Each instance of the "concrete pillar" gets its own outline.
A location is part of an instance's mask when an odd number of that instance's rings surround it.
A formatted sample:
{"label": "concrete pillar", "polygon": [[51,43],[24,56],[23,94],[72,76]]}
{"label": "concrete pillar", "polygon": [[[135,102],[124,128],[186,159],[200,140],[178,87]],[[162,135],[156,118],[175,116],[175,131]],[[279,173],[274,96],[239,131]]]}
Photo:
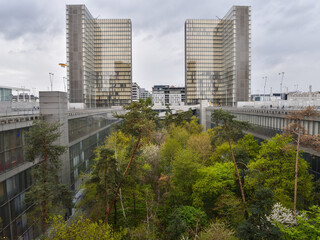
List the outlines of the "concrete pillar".
{"label": "concrete pillar", "polygon": [[203,125],[204,129],[205,132],[207,129],[206,113],[206,110],[208,106],[208,100],[201,100],[200,103],[200,124]]}
{"label": "concrete pillar", "polygon": [[70,186],[71,181],[70,178],[70,167],[69,152],[68,119],[68,108],[67,93],[63,92],[55,91],[42,91],[44,92],[39,92],[40,114],[43,115],[45,120],[51,122],[58,122],[63,125],[60,128],[61,134],[60,138],[56,141],[57,144],[67,146],[67,152],[61,156],[62,165],[60,175],[61,182]]}
{"label": "concrete pillar", "polygon": [[313,121],[309,120],[308,121],[308,126],[309,124],[308,130],[309,128],[308,134],[313,135],[314,134],[313,131]]}
{"label": "concrete pillar", "polygon": [[314,121],[314,134],[317,135],[319,134],[319,122],[318,121]]}

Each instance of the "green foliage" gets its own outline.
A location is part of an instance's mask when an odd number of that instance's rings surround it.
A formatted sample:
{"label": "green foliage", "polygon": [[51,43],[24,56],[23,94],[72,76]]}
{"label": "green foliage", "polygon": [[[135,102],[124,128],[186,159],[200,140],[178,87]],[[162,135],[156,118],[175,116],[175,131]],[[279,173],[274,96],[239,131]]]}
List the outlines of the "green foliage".
{"label": "green foliage", "polygon": [[127,234],[126,239],[135,240],[142,240],[157,239],[157,236],[155,230],[156,227],[153,225],[149,226],[145,223],[141,223],[143,224],[140,224],[136,227],[129,230]]}
{"label": "green foliage", "polygon": [[[261,148],[252,135],[245,135],[241,140],[242,130],[249,128],[249,124],[237,121],[234,116],[221,110],[215,111],[212,116],[217,127],[204,133],[196,118],[191,111],[173,116],[169,108],[165,120],[166,129],[157,130],[156,126],[157,117],[147,102],[141,101],[125,108],[128,112],[117,117],[123,118],[122,130],[111,134],[107,139],[105,145],[98,149],[90,179],[86,184],[85,211],[93,219],[101,219],[105,216],[106,202],[110,210],[111,200],[115,203],[109,219],[115,221],[114,229],[125,226],[128,232],[121,236],[126,239],[235,239],[234,230],[238,228],[238,235],[244,239],[278,239],[280,235],[279,229],[267,219],[273,206],[273,194],[269,187],[275,191],[275,199],[287,200],[282,196],[287,196],[291,204],[293,188],[289,191],[290,186],[285,186],[294,181],[291,165],[292,149],[284,138],[263,143]],[[310,176],[298,171],[306,190],[299,189],[310,193],[300,197],[305,203],[311,199],[310,190],[312,185]],[[246,186],[246,194],[248,198],[249,214],[243,193],[238,190],[242,183]],[[307,166],[302,160],[300,170],[306,172]],[[242,171],[240,177],[238,166]],[[282,177],[285,183],[280,183]]]}
{"label": "green foliage", "polygon": [[178,239],[182,235],[186,237],[187,236],[193,237],[194,236],[200,231],[201,227],[205,226],[206,224],[206,214],[202,211],[191,206],[183,206],[174,210],[172,214],[170,215],[169,219],[169,224],[167,228],[167,233],[170,239]]}
{"label": "green foliage", "polygon": [[202,132],[203,128],[203,126],[198,123],[199,121],[199,120],[196,116],[192,116],[190,121],[186,121],[184,125],[185,129],[191,134],[200,134]]}
{"label": "green foliage", "polygon": [[[251,134],[248,134],[243,137],[243,138],[239,140],[234,148],[234,153],[238,163],[241,162],[246,165],[247,164],[248,164],[250,160],[254,160],[257,156],[258,155],[260,150],[260,146],[258,143]],[[239,167],[246,167],[243,165],[239,165]]]}
{"label": "green foliage", "polygon": [[114,115],[118,118],[122,118],[124,121],[122,127],[124,133],[137,137],[141,134],[147,136],[156,128],[157,114],[156,112],[152,110],[151,106],[145,101],[142,100],[138,102],[133,102],[128,106],[123,106],[124,109],[128,111],[127,113],[118,115]]}
{"label": "green foliage", "polygon": [[123,167],[122,165],[127,162],[128,151],[130,143],[130,137],[122,132],[123,131],[119,130],[111,133],[110,136],[107,137],[105,144],[106,147],[114,151],[114,157],[117,161],[118,163],[118,167]]}
{"label": "green foliage", "polygon": [[218,196],[213,208],[214,214],[217,218],[227,223],[234,228],[235,228],[243,221],[245,209],[243,207],[241,199],[237,197],[235,193],[228,191],[226,191]]}
{"label": "green foliage", "polygon": [[144,184],[150,184],[155,190],[157,187],[157,183],[160,176],[160,153],[159,146],[152,144],[150,144],[143,147],[142,150],[141,156],[144,161],[143,168],[144,172],[142,174],[144,175],[143,180]]}
{"label": "green foliage", "polygon": [[32,169],[32,176],[33,184],[26,194],[26,202],[31,205],[31,203],[35,205],[33,212],[34,217],[37,218],[41,215],[42,221],[42,232],[46,232],[46,222],[48,214],[53,213],[62,208],[62,206],[69,208],[72,206],[72,194],[67,186],[59,183],[59,173],[61,166],[60,156],[66,151],[67,147],[55,144],[61,133],[59,130],[60,124],[58,123],[52,123],[42,120],[35,120],[32,126],[26,134],[25,155],[27,161],[32,162],[39,161]]}
{"label": "green foliage", "polygon": [[98,147],[95,151],[95,157],[93,161],[92,171],[86,178],[85,185],[86,193],[80,204],[81,207],[91,208],[93,209],[89,214],[90,217],[96,220],[100,219],[105,218],[106,214],[105,208],[108,206],[115,196],[115,191],[116,187],[122,179],[122,176],[117,166],[117,162],[114,156],[114,151],[108,149],[106,144]]}
{"label": "green foliage", "polygon": [[180,144],[182,148],[185,148],[187,144],[188,140],[190,136],[189,132],[183,127],[179,126],[175,127],[173,127],[170,132],[171,137],[175,140]]}
{"label": "green foliage", "polygon": [[227,162],[232,161],[232,157],[231,156],[229,144],[226,142],[225,142],[218,146],[217,146],[211,157],[211,161],[212,163],[219,162]]}
{"label": "green foliage", "polygon": [[193,111],[192,113],[191,107],[188,111],[179,113],[176,118],[175,121],[176,124],[178,125],[185,126],[183,125],[187,122],[190,122],[193,116]]}
{"label": "green foliage", "polygon": [[61,216],[57,216],[52,218],[52,223],[50,231],[48,236],[43,239],[57,240],[61,239],[68,240],[86,239],[91,240],[118,240],[125,239],[124,236],[126,233],[125,231],[115,232],[112,229],[109,225],[105,225],[102,221],[94,222],[82,216],[80,216],[69,222],[65,222]]}
{"label": "green foliage", "polygon": [[199,207],[205,207],[207,213],[211,211],[213,206],[216,199],[219,195],[228,191],[234,191],[235,187],[233,162],[228,162],[226,163],[217,163],[213,166],[209,167],[204,167],[200,168],[197,172],[197,179],[193,187],[193,202],[194,206]]}
{"label": "green foliage", "polygon": [[235,170],[237,176],[242,199],[243,201],[244,208],[246,209],[246,202],[244,192],[242,185],[242,180],[241,180],[236,160],[233,150],[232,145],[232,141],[234,141],[244,134],[241,131],[246,130],[251,126],[248,122],[239,121],[235,120],[235,116],[228,112],[224,111],[221,109],[216,109],[212,114],[212,120],[217,126],[216,128],[215,126],[215,131],[216,137],[220,139],[220,141],[227,141],[228,143],[233,162]]}
{"label": "green foliage", "polygon": [[[275,195],[275,200],[282,203],[286,207],[292,208],[294,191],[295,156],[296,152],[294,148],[289,145],[291,138],[284,136],[278,135],[271,139],[263,143],[262,143],[260,152],[255,161],[250,161],[248,166],[250,170],[246,179],[246,186],[249,191],[261,187],[271,188]],[[312,177],[308,172],[308,165],[306,161],[300,157],[299,164],[298,195],[298,207],[302,207],[311,200],[310,197],[313,184],[312,181]]]}
{"label": "green foliage", "polygon": [[269,189],[261,189],[256,192],[255,197],[250,207],[250,214],[249,218],[244,220],[238,228],[238,235],[240,239],[255,240],[271,239],[273,240],[280,239],[281,233],[277,227],[267,220],[266,216],[270,214],[271,212],[274,201],[273,200],[273,192]]}
{"label": "green foliage", "polygon": [[214,221],[216,222],[211,222],[209,226],[202,231],[201,232],[198,239],[205,240],[211,240],[215,239],[220,240],[236,240],[235,233],[232,229],[228,228],[227,224],[221,221]]}
{"label": "green foliage", "polygon": [[303,211],[302,214],[298,215],[297,218],[297,224],[295,225],[289,225],[277,223],[276,224],[280,229],[283,234],[282,239],[288,240],[309,239],[320,239],[320,207],[318,206],[313,206],[307,211]]}
{"label": "green foliage", "polygon": [[172,180],[175,187],[175,194],[178,198],[180,202],[186,205],[192,203],[193,184],[196,182],[198,175],[197,169],[200,167],[199,160],[198,156],[194,154],[189,150],[182,150],[177,154],[173,164],[173,176]]}
{"label": "green foliage", "polygon": [[46,121],[41,119],[42,120],[35,120],[32,126],[27,133],[26,136],[25,152],[26,160],[30,162],[34,162],[38,158],[42,160],[48,159],[50,163],[49,168],[54,169],[58,169],[61,165],[59,158],[66,150],[68,148],[65,146],[61,146],[54,143],[62,135],[58,128],[62,125],[58,123],[50,123]]}
{"label": "green foliage", "polygon": [[235,120],[236,117],[230,113],[221,109],[216,109],[212,114],[212,120],[216,125],[217,126],[221,126],[215,128],[216,134],[220,139],[229,140],[235,140],[242,136],[242,131],[248,129],[252,126],[247,122],[246,122]]}
{"label": "green foliage", "polygon": [[178,126],[184,126],[186,123],[191,121],[193,116],[193,113],[191,109],[187,110],[189,111],[179,113],[175,115],[172,114],[172,110],[170,108],[168,104],[167,106],[167,110],[164,121],[164,125],[165,127],[169,127],[173,125]]}
{"label": "green foliage", "polygon": [[312,191],[312,198],[315,204],[320,205],[320,179],[318,179],[318,180],[314,182],[314,187]]}
{"label": "green foliage", "polygon": [[182,148],[178,141],[172,138],[170,138],[161,146],[160,151],[160,157],[162,161],[161,162],[161,167],[166,174],[171,173],[172,169],[172,162],[173,162],[175,157],[177,154]]}
{"label": "green foliage", "polygon": [[194,153],[198,155],[201,160],[202,163],[209,166],[210,160],[209,158],[212,153],[212,149],[210,137],[208,133],[204,132],[205,133],[197,134],[192,134],[189,139],[187,143],[187,148],[194,152]]}

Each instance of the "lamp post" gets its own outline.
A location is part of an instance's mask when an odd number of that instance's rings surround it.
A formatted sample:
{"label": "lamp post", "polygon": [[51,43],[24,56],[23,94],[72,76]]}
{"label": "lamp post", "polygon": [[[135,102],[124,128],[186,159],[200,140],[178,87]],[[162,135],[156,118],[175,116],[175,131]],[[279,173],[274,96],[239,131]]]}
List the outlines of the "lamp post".
{"label": "lamp post", "polygon": [[64,90],[66,93],[66,84],[65,83],[66,77],[63,77]]}
{"label": "lamp post", "polygon": [[282,86],[283,82],[284,72],[281,72],[277,74],[279,75],[281,79],[280,80],[280,103],[279,101],[280,105],[279,108],[281,108],[282,102]]}
{"label": "lamp post", "polygon": [[[66,85],[65,80],[67,80],[67,78],[65,77],[63,77],[64,91],[66,92],[68,91],[66,89]],[[62,67],[63,68],[67,67],[68,65],[64,63],[59,63],[58,65]],[[68,101],[69,99],[68,92],[67,95]]]}
{"label": "lamp post", "polygon": [[53,78],[54,74],[53,73],[49,73],[49,77],[51,85],[51,91],[53,91]]}
{"label": "lamp post", "polygon": [[265,91],[267,79],[267,76],[261,78],[264,79],[264,93],[263,97],[264,107],[265,105]]}

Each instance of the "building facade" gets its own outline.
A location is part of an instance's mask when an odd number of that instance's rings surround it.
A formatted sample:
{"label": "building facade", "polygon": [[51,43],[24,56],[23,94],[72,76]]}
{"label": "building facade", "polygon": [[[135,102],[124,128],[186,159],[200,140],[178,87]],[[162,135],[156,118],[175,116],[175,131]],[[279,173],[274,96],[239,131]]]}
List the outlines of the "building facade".
{"label": "building facade", "polygon": [[66,12],[67,54],[67,69],[69,101],[72,104],[77,104],[86,108],[116,106],[118,106],[130,104],[131,100],[132,66],[132,27],[130,19],[94,19],[85,5],[66,5]]}
{"label": "building facade", "polygon": [[155,85],[152,89],[152,103],[156,106],[166,106],[164,105],[179,106],[184,105],[185,99],[185,88],[183,87],[178,87],[166,85]]}
{"label": "building facade", "polygon": [[207,19],[203,20],[199,19],[188,19],[185,23],[185,75],[186,97],[186,104],[199,104],[201,100],[207,100],[214,105],[234,105],[239,101],[248,101],[250,97],[251,71],[250,59],[251,31],[251,9],[247,6],[233,6],[223,19]]}
{"label": "building facade", "polygon": [[144,88],[140,88],[140,99],[146,100],[146,99],[150,97],[150,92],[148,91]]}
{"label": "building facade", "polygon": [[26,161],[24,153],[25,139],[26,132],[32,125],[34,120],[41,118],[50,122],[58,122],[62,124],[60,130],[62,134],[59,138],[56,143],[61,145],[68,146],[67,152],[60,157],[62,164],[60,175],[62,183],[67,184],[74,191],[75,197],[74,201],[76,202],[79,195],[80,183],[79,174],[88,170],[94,155],[94,149],[103,142],[110,132],[113,125],[120,121],[112,116],[114,112],[123,113],[122,107],[105,109],[68,110],[67,94],[63,92],[40,92],[40,100],[39,109],[35,111],[29,109],[30,104],[28,102],[26,111],[11,109],[9,114],[1,115],[1,105],[0,108],[0,238],[9,239],[34,239],[39,235],[33,227],[34,219],[30,219],[29,212],[32,206],[27,206],[24,200],[26,191],[30,188],[32,182],[31,171],[33,166],[40,160],[36,160],[34,163]]}
{"label": "building facade", "polygon": [[132,85],[132,101],[138,102],[140,98],[140,87],[135,81]]}

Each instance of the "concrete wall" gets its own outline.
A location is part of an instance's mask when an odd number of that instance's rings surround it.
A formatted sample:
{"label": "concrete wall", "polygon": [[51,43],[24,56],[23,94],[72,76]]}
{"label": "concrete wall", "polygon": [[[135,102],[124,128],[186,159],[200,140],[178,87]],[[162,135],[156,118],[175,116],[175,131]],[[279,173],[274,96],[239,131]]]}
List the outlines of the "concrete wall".
{"label": "concrete wall", "polygon": [[[40,114],[43,115],[44,119],[50,122],[58,122],[62,124],[60,128],[61,135],[59,139],[57,140],[57,144],[69,147],[68,136],[68,106],[67,93],[63,92],[53,91],[46,91],[44,92],[39,92],[40,108]],[[62,166],[61,171],[61,175],[60,175],[62,183],[70,185],[70,170],[69,151],[68,147],[66,153],[61,156]]]}

